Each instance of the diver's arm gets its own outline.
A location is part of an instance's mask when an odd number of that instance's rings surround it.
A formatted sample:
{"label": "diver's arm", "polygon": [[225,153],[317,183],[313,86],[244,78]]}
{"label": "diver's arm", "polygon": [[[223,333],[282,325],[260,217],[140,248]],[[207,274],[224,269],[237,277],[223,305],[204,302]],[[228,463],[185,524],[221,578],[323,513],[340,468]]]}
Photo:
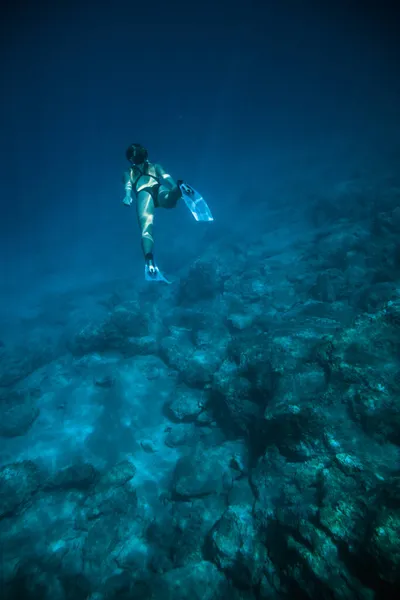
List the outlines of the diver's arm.
{"label": "diver's arm", "polygon": [[130,170],[129,172],[125,172],[124,175],[123,179],[125,192],[125,197],[123,200],[123,204],[129,207],[132,203],[132,196],[131,198],[132,190],[132,186],[131,175]]}
{"label": "diver's arm", "polygon": [[163,183],[165,183],[168,187],[172,188],[177,187],[177,184],[171,175],[169,175],[161,165],[157,164],[155,165],[157,174],[159,176]]}

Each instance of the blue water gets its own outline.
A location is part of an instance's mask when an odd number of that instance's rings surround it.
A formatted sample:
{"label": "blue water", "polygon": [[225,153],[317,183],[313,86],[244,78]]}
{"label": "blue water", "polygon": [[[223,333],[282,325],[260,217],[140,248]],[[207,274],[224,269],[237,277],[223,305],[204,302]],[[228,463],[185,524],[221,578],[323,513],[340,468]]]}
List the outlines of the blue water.
{"label": "blue water", "polygon": [[[1,18],[0,253],[0,588],[2,599],[102,600],[121,599],[385,599],[397,595],[400,587],[399,385],[400,261],[400,101],[398,11],[387,2],[375,7],[352,3],[245,3],[223,1],[218,3],[65,3],[39,6],[22,2],[6,4]],[[197,223],[181,201],[174,210],[155,210],[155,257],[171,285],[146,282],[135,208],[122,205],[126,147],[137,141],[176,179],[184,179],[204,196],[214,215],[213,223]]]}

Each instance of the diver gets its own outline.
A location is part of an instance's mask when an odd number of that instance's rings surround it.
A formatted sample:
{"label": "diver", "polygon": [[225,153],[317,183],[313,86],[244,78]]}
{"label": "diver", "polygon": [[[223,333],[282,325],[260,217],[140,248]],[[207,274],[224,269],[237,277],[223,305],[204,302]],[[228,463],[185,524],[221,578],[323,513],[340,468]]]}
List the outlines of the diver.
{"label": "diver", "polygon": [[182,180],[175,181],[164,169],[161,165],[149,162],[147,150],[140,144],[131,144],[126,151],[126,157],[131,164],[130,169],[124,174],[125,196],[123,202],[127,207],[132,205],[132,190],[135,192],[137,216],[141,234],[141,244],[145,262],[145,275],[148,280],[165,280],[155,264],[153,253],[154,244],[153,229],[155,209],[160,207],[170,209],[175,207],[182,194],[180,186],[184,184]]}
{"label": "diver", "polygon": [[130,163],[130,169],[124,175],[125,196],[123,202],[127,207],[132,205],[132,189],[135,193],[137,214],[141,235],[141,243],[145,261],[145,278],[150,281],[162,281],[170,283],[163,275],[155,264],[153,252],[154,245],[153,230],[155,208],[159,207],[169,209],[175,207],[180,199],[182,198],[196,221],[213,221],[213,217],[209,208],[203,197],[189,185],[182,180],[175,181],[159,164],[149,162],[147,150],[140,144],[131,144],[126,151],[126,157]]}

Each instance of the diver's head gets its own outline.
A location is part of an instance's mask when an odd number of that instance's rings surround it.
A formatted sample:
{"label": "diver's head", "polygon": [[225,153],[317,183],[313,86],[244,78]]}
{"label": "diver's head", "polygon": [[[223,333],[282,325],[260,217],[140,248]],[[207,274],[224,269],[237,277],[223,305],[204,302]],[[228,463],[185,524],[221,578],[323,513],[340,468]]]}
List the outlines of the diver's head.
{"label": "diver's head", "polygon": [[142,164],[147,161],[148,157],[148,153],[146,149],[140,144],[133,143],[129,146],[126,152],[126,156],[128,160],[134,165],[138,165]]}

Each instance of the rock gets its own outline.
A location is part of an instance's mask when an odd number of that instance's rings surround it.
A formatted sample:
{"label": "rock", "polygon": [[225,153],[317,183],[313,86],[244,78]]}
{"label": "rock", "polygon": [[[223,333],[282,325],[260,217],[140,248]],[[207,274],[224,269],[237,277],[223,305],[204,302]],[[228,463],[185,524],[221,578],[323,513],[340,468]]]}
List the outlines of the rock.
{"label": "rock", "polygon": [[251,506],[242,506],[238,505],[228,508],[221,518],[211,530],[206,545],[208,554],[219,569],[223,570],[234,583],[241,588],[251,588],[259,585],[263,576],[263,565],[267,558],[267,551],[258,533],[255,521],[253,520]]}
{"label": "rock", "polygon": [[215,600],[225,598],[234,598],[233,592],[223,576],[214,565],[204,560],[203,562],[190,564],[180,568],[172,570],[156,580],[153,587],[153,597],[165,600]]}
{"label": "rock", "polygon": [[94,485],[98,477],[98,474],[95,468],[89,463],[82,463],[80,464],[72,465],[60,470],[53,476],[46,481],[45,488],[51,489],[62,490],[76,489],[79,490],[88,490]]}
{"label": "rock", "polygon": [[129,356],[137,354],[150,354],[156,352],[157,344],[155,337],[151,333],[151,322],[149,318],[141,309],[138,302],[127,302],[122,305],[117,306],[106,318],[99,322],[88,323],[69,343],[69,349],[76,357],[95,352],[102,353],[113,351]]}
{"label": "rock", "polygon": [[195,422],[204,408],[205,396],[204,391],[189,388],[184,385],[182,385],[174,390],[173,397],[166,405],[166,412],[170,419],[176,422]]}
{"label": "rock", "polygon": [[0,518],[7,516],[11,516],[23,508],[38,490],[40,486],[40,479],[38,470],[32,461],[21,461],[23,462],[8,464],[0,469]]}
{"label": "rock", "polygon": [[3,395],[0,399],[0,436],[7,437],[13,437],[22,436],[26,434],[32,426],[39,415],[40,411],[36,404],[37,400],[34,395],[27,392],[11,392]]}
{"label": "rock", "polygon": [[203,497],[212,494],[226,494],[232,487],[234,480],[239,477],[239,473],[233,467],[232,459],[235,454],[235,450],[231,444],[225,444],[218,448],[212,449],[204,449],[198,448],[196,453],[189,456],[182,457],[178,462],[176,466],[173,481],[173,493],[178,498],[185,499]]}
{"label": "rock", "polygon": [[57,345],[42,339],[38,342],[36,339],[27,341],[26,347],[16,347],[9,350],[5,348],[0,348],[0,388],[4,387],[8,387],[26,378],[34,372],[53,361],[59,355],[60,351]]}

